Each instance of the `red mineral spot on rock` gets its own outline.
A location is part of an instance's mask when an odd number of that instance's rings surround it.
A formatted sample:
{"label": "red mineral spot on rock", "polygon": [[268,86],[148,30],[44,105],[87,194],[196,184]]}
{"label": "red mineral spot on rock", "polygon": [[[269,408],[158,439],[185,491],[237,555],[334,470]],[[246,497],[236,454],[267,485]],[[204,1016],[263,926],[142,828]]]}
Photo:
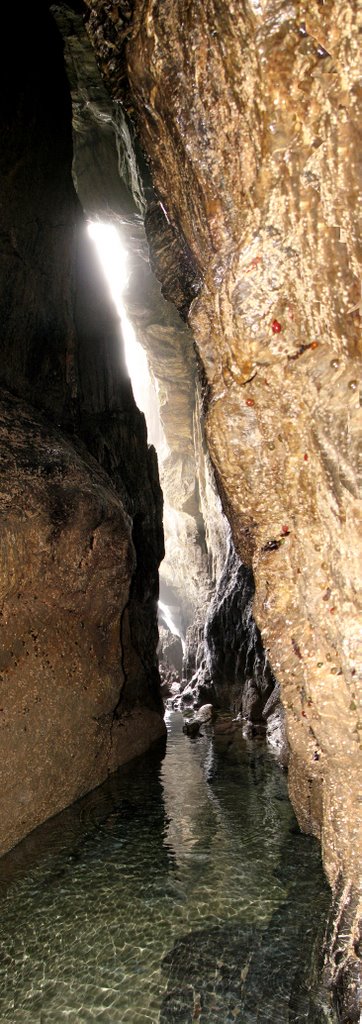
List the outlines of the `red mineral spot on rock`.
{"label": "red mineral spot on rock", "polygon": [[250,407],[254,406],[255,404],[254,400],[251,398],[247,398],[246,401],[246,405]]}
{"label": "red mineral spot on rock", "polygon": [[273,333],[275,333],[276,334],[281,332],[282,328],[281,324],[280,323],[277,319],[274,319],[271,325]]}
{"label": "red mineral spot on rock", "polygon": [[291,641],[294,652],[300,660],[301,658],[302,660],[302,654],[299,646],[294,637],[291,637]]}

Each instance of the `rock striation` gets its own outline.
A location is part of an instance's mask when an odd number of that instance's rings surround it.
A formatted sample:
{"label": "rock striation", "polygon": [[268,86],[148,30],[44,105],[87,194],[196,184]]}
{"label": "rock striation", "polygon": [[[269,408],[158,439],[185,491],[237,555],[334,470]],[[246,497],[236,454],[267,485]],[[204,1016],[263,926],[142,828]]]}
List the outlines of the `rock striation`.
{"label": "rock striation", "polygon": [[361,731],[358,570],[359,520],[357,460],[361,293],[357,235],[358,171],[358,87],[357,3],[254,2],[243,4],[172,0],[168,3],[103,4],[101,0],[88,0],[89,30],[106,83],[116,101],[123,99],[136,124],[155,187],[182,249],[189,248],[198,293],[188,311],[206,381],[205,433],[225,513],[230,522],[235,550],[255,576],[254,614],[281,691],[290,746],[289,789],[301,826],[321,838],[326,873],[337,895],[332,972],[346,1008],[344,1020],[357,1021],[361,907],[359,865],[361,842]]}
{"label": "rock striation", "polygon": [[104,283],[88,240],[83,213],[72,182],[71,108],[60,37],[44,3],[35,10],[6,11],[1,42],[6,49],[11,38],[17,39],[17,61],[10,67],[3,53],[1,64],[3,102],[1,106],[1,203],[2,207],[0,297],[1,324],[0,383],[1,512],[2,516],[1,607],[1,813],[0,852],[5,851],[33,827],[100,782],[123,761],[132,758],[165,732],[157,662],[158,565],[163,555],[162,502],[155,450],[148,447],[144,418],[135,405],[125,365],[119,324],[105,291]]}

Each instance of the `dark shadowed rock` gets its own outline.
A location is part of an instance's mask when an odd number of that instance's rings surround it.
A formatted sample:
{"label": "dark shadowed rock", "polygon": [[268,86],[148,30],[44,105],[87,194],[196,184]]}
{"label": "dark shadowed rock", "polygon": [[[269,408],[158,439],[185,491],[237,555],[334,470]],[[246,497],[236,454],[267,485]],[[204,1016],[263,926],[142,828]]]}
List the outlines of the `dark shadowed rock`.
{"label": "dark shadowed rock", "polygon": [[183,732],[191,738],[196,738],[200,733],[201,726],[201,722],[194,719],[193,720],[185,721],[183,725]]}
{"label": "dark shadowed rock", "polygon": [[[143,751],[164,730],[157,664],[158,565],[163,555],[162,502],[155,451],[148,448],[144,416],[136,409],[125,364],[119,324],[87,235],[83,213],[72,182],[71,108],[60,37],[45,4],[5,10],[1,38],[2,103],[0,112],[2,237],[0,260],[0,384],[3,388],[0,420],[2,535],[0,658],[2,677],[0,724],[2,741],[0,850],[6,850],[34,826],[100,782],[122,762]],[[16,40],[16,60],[7,61],[9,40]]]}

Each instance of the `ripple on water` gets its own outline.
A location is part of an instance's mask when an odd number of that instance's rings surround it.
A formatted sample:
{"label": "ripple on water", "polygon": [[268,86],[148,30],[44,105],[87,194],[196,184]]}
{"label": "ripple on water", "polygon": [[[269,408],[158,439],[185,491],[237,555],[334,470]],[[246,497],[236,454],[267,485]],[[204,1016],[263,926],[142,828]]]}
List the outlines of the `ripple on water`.
{"label": "ripple on water", "polygon": [[247,1024],[317,1024],[334,1019],[316,988],[317,953],[329,900],[316,842],[299,834],[287,795],[285,776],[262,747],[241,740],[224,751],[210,735],[191,741],[182,734],[182,718],[174,713],[165,760],[153,753],[120,770],[103,786],[36,831],[0,862],[1,924],[0,955],[0,1021],[12,1024],[124,1024],[175,1024],[240,1022]]}

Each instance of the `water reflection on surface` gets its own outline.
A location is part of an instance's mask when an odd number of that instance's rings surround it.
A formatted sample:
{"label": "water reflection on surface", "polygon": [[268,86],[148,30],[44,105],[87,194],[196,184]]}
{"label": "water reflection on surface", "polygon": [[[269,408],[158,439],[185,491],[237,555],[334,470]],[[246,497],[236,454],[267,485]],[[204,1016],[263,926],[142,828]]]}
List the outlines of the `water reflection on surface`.
{"label": "water reflection on surface", "polygon": [[109,782],[40,828],[0,862],[1,933],[0,958],[0,1021],[15,1024],[89,1024],[98,1020],[104,1024],[167,1024],[225,1024],[236,1021],[246,1024],[314,1024],[334,1020],[322,994],[316,990],[317,959],[330,896],[322,874],[318,844],[299,833],[287,796],[286,778],[262,746],[226,734],[214,740],[208,735],[192,741],[183,735],[181,715],[169,714],[171,728],[165,760],[156,751],[119,771]]}

